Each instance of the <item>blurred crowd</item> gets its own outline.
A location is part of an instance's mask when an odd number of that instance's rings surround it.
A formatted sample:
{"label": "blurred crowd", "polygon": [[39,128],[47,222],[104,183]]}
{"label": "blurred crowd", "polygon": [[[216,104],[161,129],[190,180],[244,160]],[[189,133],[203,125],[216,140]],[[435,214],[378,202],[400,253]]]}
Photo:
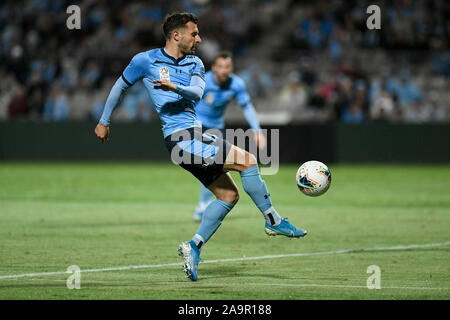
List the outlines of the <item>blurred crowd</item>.
{"label": "blurred crowd", "polygon": [[307,64],[289,74],[290,81],[284,85],[278,98],[280,109],[288,110],[300,120],[341,121],[347,123],[360,123],[369,121],[395,123],[413,123],[448,122],[448,106],[439,106],[435,99],[425,99],[423,92],[413,81],[410,73],[405,70],[401,71],[398,76],[383,75],[380,77],[368,78],[356,73],[351,69],[339,68],[328,76],[328,81],[319,81],[313,69],[309,68]]}
{"label": "blurred crowd", "polygon": [[[223,46],[233,51],[238,55],[245,53],[245,48],[258,39],[259,26],[254,17],[258,14],[247,13],[248,5],[258,1],[241,2],[233,0],[223,1],[193,0],[155,0],[151,1],[87,0],[78,1],[68,0],[20,0],[18,1],[0,1],[0,79],[0,119],[22,119],[59,121],[73,118],[84,119],[97,116],[102,102],[96,93],[101,88],[110,86],[110,77],[117,77],[133,55],[140,51],[164,45],[164,40],[162,34],[161,23],[168,12],[185,11],[197,14],[201,22],[203,43],[201,55],[207,64]],[[147,98],[139,91],[139,85],[128,94],[128,104],[123,113],[126,118],[147,121],[151,110]],[[65,9],[74,4],[81,8],[81,29],[69,30],[66,26],[66,21],[70,15]],[[91,112],[88,113],[73,109],[82,108],[78,103],[90,103]],[[231,25],[228,21],[235,21]]]}
{"label": "blurred crowd", "polygon": [[[450,99],[442,99],[448,90],[450,71],[450,4],[444,0],[354,1],[332,0],[328,1],[252,0],[155,0],[151,1],[85,0],[76,1],[21,0],[0,2],[0,115],[0,119],[17,119],[55,121],[99,119],[107,94],[114,81],[135,53],[164,45],[160,24],[167,13],[178,11],[193,12],[199,16],[202,40],[199,53],[208,70],[214,56],[222,49],[231,50],[235,56],[237,72],[245,81],[258,111],[286,111],[295,120],[326,120],[356,123],[368,121],[381,121],[405,123],[417,123],[450,121]],[[125,120],[150,121],[154,116],[147,94],[139,81],[127,94],[116,117]],[[368,30],[366,26],[367,6],[375,3],[381,7],[381,30]],[[66,7],[77,4],[81,10],[81,30],[69,30],[66,26]],[[284,6],[282,14],[268,20],[265,8],[274,5]],[[428,79],[439,79],[435,94],[430,94]],[[384,58],[378,67],[370,56],[380,52]],[[272,40],[274,35],[282,40],[276,44]],[[274,55],[267,57],[262,54],[272,50]],[[363,51],[369,54],[361,61]]]}
{"label": "blurred crowd", "polygon": [[[290,11],[299,13],[289,25],[288,32],[281,47],[284,63],[289,64],[288,75],[278,98],[279,109],[288,110],[300,120],[337,120],[349,123],[359,123],[369,121],[407,123],[450,122],[450,96],[448,92],[450,84],[450,2],[442,0],[403,0],[396,1],[319,1],[307,7],[292,0]],[[366,8],[372,4],[377,4],[381,12],[381,30],[371,30],[367,28],[366,21],[370,14],[366,13]]]}
{"label": "blurred crowd", "polygon": [[[320,1],[307,9],[289,34],[291,47],[316,49],[323,48],[328,48],[333,59],[337,59],[344,53],[347,46],[355,46],[369,48],[381,48],[389,50],[418,50],[441,49],[448,45],[449,33],[450,14],[448,1],[442,0],[408,0],[386,1],[369,1]],[[375,3],[380,9],[380,16],[381,28],[376,32],[367,28],[367,19],[370,13],[366,13],[367,8]]]}

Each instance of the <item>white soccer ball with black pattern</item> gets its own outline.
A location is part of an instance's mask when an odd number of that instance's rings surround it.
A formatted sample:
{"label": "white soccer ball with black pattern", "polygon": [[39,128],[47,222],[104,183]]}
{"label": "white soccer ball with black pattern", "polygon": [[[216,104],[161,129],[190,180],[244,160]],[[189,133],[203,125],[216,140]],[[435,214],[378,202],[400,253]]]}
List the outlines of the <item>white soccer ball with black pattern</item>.
{"label": "white soccer ball with black pattern", "polygon": [[302,164],[299,168],[296,175],[296,182],[298,187],[303,194],[314,197],[319,196],[323,194],[329,189],[331,182],[331,173],[327,166],[321,162],[313,160],[312,161],[308,161]]}

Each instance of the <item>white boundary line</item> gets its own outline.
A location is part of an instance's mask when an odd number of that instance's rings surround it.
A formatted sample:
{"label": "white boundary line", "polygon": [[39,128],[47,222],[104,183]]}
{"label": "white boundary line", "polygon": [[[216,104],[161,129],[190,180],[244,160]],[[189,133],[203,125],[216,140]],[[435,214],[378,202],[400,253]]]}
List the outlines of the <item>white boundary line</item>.
{"label": "white boundary line", "polygon": [[[423,244],[403,245],[390,247],[374,248],[348,249],[316,252],[288,254],[274,255],[270,255],[250,257],[233,258],[225,259],[207,260],[200,263],[218,263],[231,262],[255,260],[283,258],[288,257],[301,257],[321,255],[328,255],[352,253],[369,252],[392,251],[398,251],[421,248],[426,248],[450,245],[450,241],[428,244]],[[140,265],[116,267],[80,270],[80,272],[87,273],[113,271],[118,271],[138,269],[160,268],[176,266],[182,266],[181,262],[177,263],[162,264],[150,265]],[[35,277],[52,275],[71,274],[71,272],[63,271],[59,271],[57,272],[52,272],[32,273],[12,275],[6,275],[0,276],[0,280],[11,279],[16,279],[28,277]]]}

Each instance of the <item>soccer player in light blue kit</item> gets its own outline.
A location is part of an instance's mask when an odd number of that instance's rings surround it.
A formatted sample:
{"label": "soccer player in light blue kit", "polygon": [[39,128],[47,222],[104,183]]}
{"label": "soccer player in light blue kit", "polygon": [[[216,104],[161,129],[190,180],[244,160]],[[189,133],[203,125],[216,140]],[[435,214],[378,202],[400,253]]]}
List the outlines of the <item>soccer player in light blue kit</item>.
{"label": "soccer player in light blue kit", "polygon": [[[118,105],[123,93],[139,79],[142,79],[161,121],[164,138],[173,162],[176,155],[183,153],[182,161],[176,163],[190,172],[208,188],[216,197],[205,210],[202,221],[191,241],[182,242],[177,250],[183,259],[183,268],[189,279],[195,282],[198,278],[197,270],[200,259],[200,253],[203,246],[221,225],[222,221],[239,199],[238,190],[228,170],[239,171],[244,190],[248,193],[265,218],[265,232],[271,235],[281,235],[298,238],[305,236],[306,232],[294,226],[285,219],[280,217],[274,208],[265,183],[261,178],[255,157],[246,151],[228,143],[222,139],[202,133],[194,110],[196,102],[200,100],[205,89],[204,68],[202,61],[194,55],[197,46],[201,41],[197,25],[198,18],[188,13],[175,13],[166,17],[163,26],[163,30],[166,41],[165,47],[142,52],[134,56],[114,85],[108,97],[100,120],[95,129],[95,133],[102,143],[108,139],[110,118],[114,108]],[[184,155],[188,155],[187,160]]]}
{"label": "soccer player in light blue kit", "polygon": [[[244,82],[240,77],[233,73],[233,66],[232,53],[225,51],[218,54],[215,58],[212,66],[212,70],[207,72],[205,76],[206,85],[202,99],[197,103],[196,110],[197,117],[202,123],[204,131],[215,129],[220,130],[220,135],[225,139],[225,127],[224,114],[227,106],[234,98],[242,108],[244,116],[251,128],[255,133],[255,139],[259,148],[264,149],[266,142],[264,135],[260,131],[260,127],[255,110],[252,104]],[[212,192],[201,183],[201,190],[199,200],[194,212],[194,221],[200,221],[206,208],[212,200],[213,196]]]}

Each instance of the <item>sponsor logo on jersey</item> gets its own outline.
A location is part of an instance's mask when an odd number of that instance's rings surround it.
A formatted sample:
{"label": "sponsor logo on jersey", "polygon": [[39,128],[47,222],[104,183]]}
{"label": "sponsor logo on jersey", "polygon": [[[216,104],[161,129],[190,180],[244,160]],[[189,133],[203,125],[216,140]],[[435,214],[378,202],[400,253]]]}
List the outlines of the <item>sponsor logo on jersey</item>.
{"label": "sponsor logo on jersey", "polygon": [[168,68],[163,66],[164,67],[160,67],[159,70],[160,80],[166,80],[170,81],[170,75],[169,70]]}
{"label": "sponsor logo on jersey", "polygon": [[208,94],[207,94],[205,98],[205,102],[210,105],[213,104],[214,100],[214,95],[210,93]]}

